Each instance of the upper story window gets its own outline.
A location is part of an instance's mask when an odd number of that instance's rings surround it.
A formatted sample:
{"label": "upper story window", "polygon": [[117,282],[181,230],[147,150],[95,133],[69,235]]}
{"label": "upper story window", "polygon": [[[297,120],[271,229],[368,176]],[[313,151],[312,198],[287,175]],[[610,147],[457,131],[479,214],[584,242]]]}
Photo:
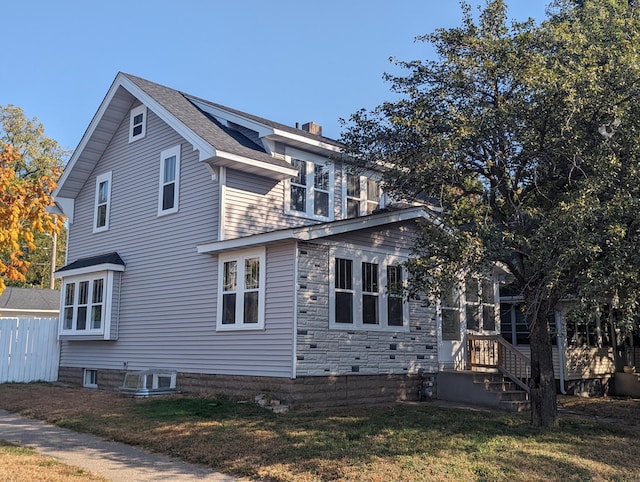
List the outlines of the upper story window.
{"label": "upper story window", "polygon": [[368,177],[350,173],[346,173],[345,180],[343,187],[343,211],[345,219],[370,214],[374,211],[382,206],[382,195],[379,181]]}
{"label": "upper story window", "polygon": [[143,105],[141,105],[131,110],[130,115],[129,143],[133,141],[144,137],[146,133],[147,107]]}
{"label": "upper story window", "polygon": [[265,286],[265,250],[264,248],[223,255],[219,256],[218,287],[217,330],[251,330],[264,329]]}
{"label": "upper story window", "polygon": [[294,156],[290,159],[292,165],[299,173],[287,182],[285,194],[285,213],[293,214],[321,220],[332,220],[334,216],[334,165],[319,158],[310,160],[310,156]]}
{"label": "upper story window", "polygon": [[109,229],[110,204],[111,200],[111,191],[112,173],[108,172],[96,177],[96,186],[94,208],[94,213],[93,232],[101,232]]}
{"label": "upper story window", "polygon": [[371,253],[359,253],[355,255],[347,251],[335,250],[331,257],[329,311],[330,327],[340,329],[393,330],[403,330],[408,328],[409,312],[408,304],[403,297],[405,274],[397,259]]}
{"label": "upper story window", "polygon": [[160,161],[160,177],[158,199],[158,215],[173,213],[178,211],[179,191],[180,157],[180,144],[161,152]]}

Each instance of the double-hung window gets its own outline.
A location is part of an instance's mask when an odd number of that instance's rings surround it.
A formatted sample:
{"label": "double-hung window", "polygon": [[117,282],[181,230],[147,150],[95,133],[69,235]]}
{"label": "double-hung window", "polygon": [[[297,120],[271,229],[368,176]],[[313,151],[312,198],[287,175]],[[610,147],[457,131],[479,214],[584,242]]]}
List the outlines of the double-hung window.
{"label": "double-hung window", "polygon": [[158,215],[170,214],[178,211],[179,195],[180,156],[180,144],[161,152],[160,161],[160,178],[158,198]]}
{"label": "double-hung window", "polygon": [[96,177],[96,184],[94,208],[94,213],[93,232],[97,232],[104,231],[109,229],[110,206],[111,200],[111,193],[112,173],[108,172]]}
{"label": "double-hung window", "polygon": [[291,166],[299,172],[287,182],[285,198],[285,213],[292,214],[322,220],[333,220],[334,193],[334,168],[332,164],[325,160],[308,155],[306,156],[291,156]]}
{"label": "double-hung window", "polygon": [[372,178],[347,172],[345,178],[343,193],[343,209],[344,217],[349,218],[370,214],[382,206],[382,197],[381,193],[380,182]]}
{"label": "double-hung window", "polygon": [[218,286],[217,330],[247,330],[264,328],[265,286],[265,249],[259,249],[224,255],[219,257]]}
{"label": "double-hung window", "polygon": [[146,132],[147,108],[143,105],[141,105],[131,110],[130,117],[129,142],[132,142],[145,136]]}
{"label": "double-hung window", "polygon": [[401,330],[408,328],[408,305],[403,297],[405,274],[397,259],[371,253],[364,253],[354,256],[340,250],[334,250],[330,259],[330,290],[329,309],[330,327],[338,329]]}

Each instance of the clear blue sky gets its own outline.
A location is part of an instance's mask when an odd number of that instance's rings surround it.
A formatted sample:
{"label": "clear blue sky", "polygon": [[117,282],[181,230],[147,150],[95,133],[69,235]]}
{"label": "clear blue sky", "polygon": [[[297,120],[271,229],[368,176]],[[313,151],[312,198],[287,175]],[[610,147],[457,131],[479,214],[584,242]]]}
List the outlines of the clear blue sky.
{"label": "clear blue sky", "polygon": [[[37,117],[45,126],[46,134],[70,150],[76,147],[118,71],[133,74],[212,101],[290,125],[312,121],[322,125],[324,135],[337,138],[340,132],[338,118],[348,116],[360,108],[372,108],[391,97],[388,84],[382,80],[382,73],[394,70],[388,57],[404,60],[424,59],[430,54],[425,44],[414,42],[414,38],[439,28],[459,25],[462,17],[458,0],[190,0],[59,0],[6,0],[1,8],[4,62],[0,82],[0,105],[12,104],[22,107],[28,117]],[[548,0],[507,0],[510,18],[521,20],[531,17],[542,20]],[[471,5],[484,5],[484,0],[468,0]]]}

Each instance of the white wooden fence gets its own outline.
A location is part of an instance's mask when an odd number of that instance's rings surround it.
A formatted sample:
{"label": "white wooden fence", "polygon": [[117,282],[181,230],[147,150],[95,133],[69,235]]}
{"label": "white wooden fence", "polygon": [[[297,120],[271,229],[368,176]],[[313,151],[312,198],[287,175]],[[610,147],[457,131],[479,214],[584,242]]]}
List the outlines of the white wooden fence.
{"label": "white wooden fence", "polygon": [[58,318],[0,318],[0,383],[11,382],[56,381],[58,376],[60,345],[57,339]]}

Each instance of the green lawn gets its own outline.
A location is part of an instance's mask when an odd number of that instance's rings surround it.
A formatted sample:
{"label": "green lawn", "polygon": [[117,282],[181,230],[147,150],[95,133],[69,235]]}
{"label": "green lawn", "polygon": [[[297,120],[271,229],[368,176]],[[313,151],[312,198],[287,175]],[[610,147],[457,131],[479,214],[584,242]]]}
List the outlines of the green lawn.
{"label": "green lawn", "polygon": [[0,407],[54,422],[61,426],[140,446],[233,474],[278,481],[353,480],[379,481],[400,480],[503,480],[518,481],[549,480],[576,481],[599,480],[640,481],[640,446],[637,442],[640,431],[638,425],[603,422],[584,417],[562,416],[558,430],[532,429],[528,416],[501,412],[461,410],[440,407],[433,404],[399,404],[389,407],[366,407],[318,412],[293,412],[277,415],[251,404],[240,404],[227,400],[181,396],[136,400],[112,393],[63,388],[42,384],[26,385],[0,385]]}

